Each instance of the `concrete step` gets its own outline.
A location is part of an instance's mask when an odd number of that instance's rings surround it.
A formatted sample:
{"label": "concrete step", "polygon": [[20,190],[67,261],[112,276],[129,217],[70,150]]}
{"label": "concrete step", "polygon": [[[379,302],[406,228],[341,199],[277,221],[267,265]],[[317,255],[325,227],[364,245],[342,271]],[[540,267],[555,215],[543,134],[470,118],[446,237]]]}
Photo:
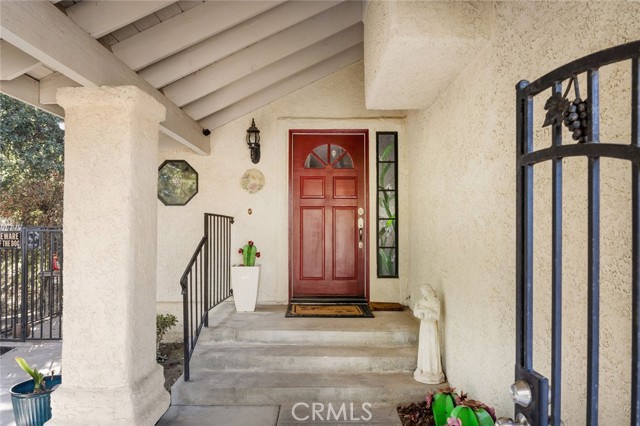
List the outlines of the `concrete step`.
{"label": "concrete step", "polygon": [[303,372],[314,373],[320,371],[347,372],[408,372],[412,373],[416,368],[417,352],[417,345],[396,346],[392,347],[370,346],[265,345],[261,344],[221,344],[198,346],[191,363],[192,371],[198,371],[198,374],[216,371],[238,371]]}
{"label": "concrete step", "polygon": [[204,330],[199,339],[198,344],[209,345],[221,342],[237,342],[271,344],[323,345],[343,345],[382,346],[405,345],[417,342],[417,333],[410,331],[360,331],[326,330],[309,331],[303,330],[280,330],[258,329],[237,329],[221,327],[213,329]]}
{"label": "concrete step", "polygon": [[191,381],[186,384],[181,378],[172,389],[172,405],[177,406],[266,406],[275,405],[292,407],[299,402],[310,404],[317,402],[350,403],[364,402],[391,407],[398,403],[420,401],[431,391],[443,385],[431,386],[416,382],[413,378],[417,357],[417,344],[419,323],[410,312],[376,312],[373,319],[315,318],[284,318],[286,307],[281,305],[260,305],[255,313],[237,313],[232,304],[222,304],[209,314],[209,327],[202,330],[190,363]]}
{"label": "concrete step", "polygon": [[225,342],[336,346],[340,345],[357,346],[384,346],[407,345],[417,343],[419,322],[409,311],[401,312],[375,312],[375,318],[342,319],[338,318],[284,318],[285,305],[260,305],[255,313],[236,313],[232,303],[224,303],[209,313],[209,327],[203,329],[198,341],[198,345],[210,345]]}
{"label": "concrete step", "polygon": [[412,375],[407,373],[328,373],[318,372],[314,374],[304,373],[266,372],[217,372],[213,374],[198,374],[192,377],[192,381],[186,383],[180,378],[172,389],[172,405],[275,405],[300,402],[310,403],[327,401],[340,402],[399,403],[421,401],[429,391],[437,389],[443,385],[426,385],[413,380]]}

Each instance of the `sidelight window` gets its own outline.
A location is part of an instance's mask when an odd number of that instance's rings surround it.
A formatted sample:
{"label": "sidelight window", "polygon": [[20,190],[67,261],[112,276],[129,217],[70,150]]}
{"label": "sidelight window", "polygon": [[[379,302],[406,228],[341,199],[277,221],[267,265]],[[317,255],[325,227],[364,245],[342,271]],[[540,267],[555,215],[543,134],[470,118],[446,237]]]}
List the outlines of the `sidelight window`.
{"label": "sidelight window", "polygon": [[377,172],[377,277],[382,278],[395,278],[399,277],[398,264],[398,196],[397,153],[397,143],[398,137],[397,132],[376,132]]}

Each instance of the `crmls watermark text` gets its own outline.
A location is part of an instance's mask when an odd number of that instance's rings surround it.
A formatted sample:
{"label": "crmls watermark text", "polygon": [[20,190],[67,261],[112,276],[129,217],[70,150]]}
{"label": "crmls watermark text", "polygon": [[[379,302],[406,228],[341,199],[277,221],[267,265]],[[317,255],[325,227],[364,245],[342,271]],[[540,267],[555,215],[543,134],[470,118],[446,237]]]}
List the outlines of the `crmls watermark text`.
{"label": "crmls watermark text", "polygon": [[357,422],[362,421],[364,422],[372,420],[374,414],[370,411],[372,404],[367,402],[363,403],[358,407],[353,403],[344,403],[338,404],[314,402],[310,403],[302,402],[298,402],[292,406],[291,413],[294,419],[298,421],[346,421]]}

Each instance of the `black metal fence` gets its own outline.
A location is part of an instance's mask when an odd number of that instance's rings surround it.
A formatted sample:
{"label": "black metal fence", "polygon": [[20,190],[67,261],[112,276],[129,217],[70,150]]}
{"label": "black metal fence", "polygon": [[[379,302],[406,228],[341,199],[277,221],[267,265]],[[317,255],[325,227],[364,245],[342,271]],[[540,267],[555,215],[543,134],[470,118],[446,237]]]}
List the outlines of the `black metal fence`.
{"label": "black metal fence", "polygon": [[205,234],[200,241],[180,280],[183,298],[184,354],[184,381],[190,381],[190,371],[189,367],[190,359],[203,326],[208,327],[208,311],[231,296],[230,282],[231,256],[231,226],[234,222],[233,217],[206,213],[204,217],[204,224]]}
{"label": "black metal fence", "polygon": [[23,228],[1,227],[0,232],[0,340],[58,340],[62,338],[63,269],[63,233],[61,228],[27,227]]}
{"label": "black metal fence", "polygon": [[[531,83],[523,81],[516,86],[517,102],[517,252],[516,275],[516,382],[512,388],[518,424],[530,424],[534,426],[561,426],[562,378],[562,334],[563,287],[562,283],[563,187],[563,157],[585,157],[588,161],[588,173],[586,185],[588,189],[588,274],[586,288],[588,301],[587,382],[586,418],[588,426],[596,426],[598,422],[599,394],[600,312],[600,170],[601,157],[629,161],[632,166],[632,184],[628,190],[631,194],[632,238],[632,359],[630,359],[632,388],[630,394],[623,391],[620,395],[629,395],[631,402],[630,425],[640,426],[640,79],[640,40],[596,53],[567,64]],[[534,227],[534,166],[545,162],[552,162],[552,262],[551,285],[552,293],[551,382],[533,369],[534,259],[533,233]],[[631,70],[631,118],[620,116],[629,123],[631,139],[629,144],[615,144],[600,140],[600,114],[599,69],[603,66],[626,60]],[[550,91],[545,107],[550,112],[546,115],[552,128],[551,147],[534,150],[533,126],[534,96]],[[564,102],[562,83],[568,80],[575,85],[579,74],[587,74],[587,101]],[[573,144],[562,143],[563,122],[573,132],[572,137],[581,143]]]}

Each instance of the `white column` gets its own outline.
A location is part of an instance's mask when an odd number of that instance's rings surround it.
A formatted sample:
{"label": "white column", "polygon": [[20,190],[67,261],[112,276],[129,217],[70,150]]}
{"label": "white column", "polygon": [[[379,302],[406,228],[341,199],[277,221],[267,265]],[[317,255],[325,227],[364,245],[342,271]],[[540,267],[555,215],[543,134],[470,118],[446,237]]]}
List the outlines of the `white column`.
{"label": "white column", "polygon": [[64,302],[62,363],[63,385],[52,394],[53,419],[46,424],[58,426],[154,425],[169,405],[169,395],[164,389],[162,368],[155,360],[157,159],[159,123],[165,118],[165,107],[134,86],[91,88],[63,88],[58,91],[57,101],[65,110],[64,273]]}

